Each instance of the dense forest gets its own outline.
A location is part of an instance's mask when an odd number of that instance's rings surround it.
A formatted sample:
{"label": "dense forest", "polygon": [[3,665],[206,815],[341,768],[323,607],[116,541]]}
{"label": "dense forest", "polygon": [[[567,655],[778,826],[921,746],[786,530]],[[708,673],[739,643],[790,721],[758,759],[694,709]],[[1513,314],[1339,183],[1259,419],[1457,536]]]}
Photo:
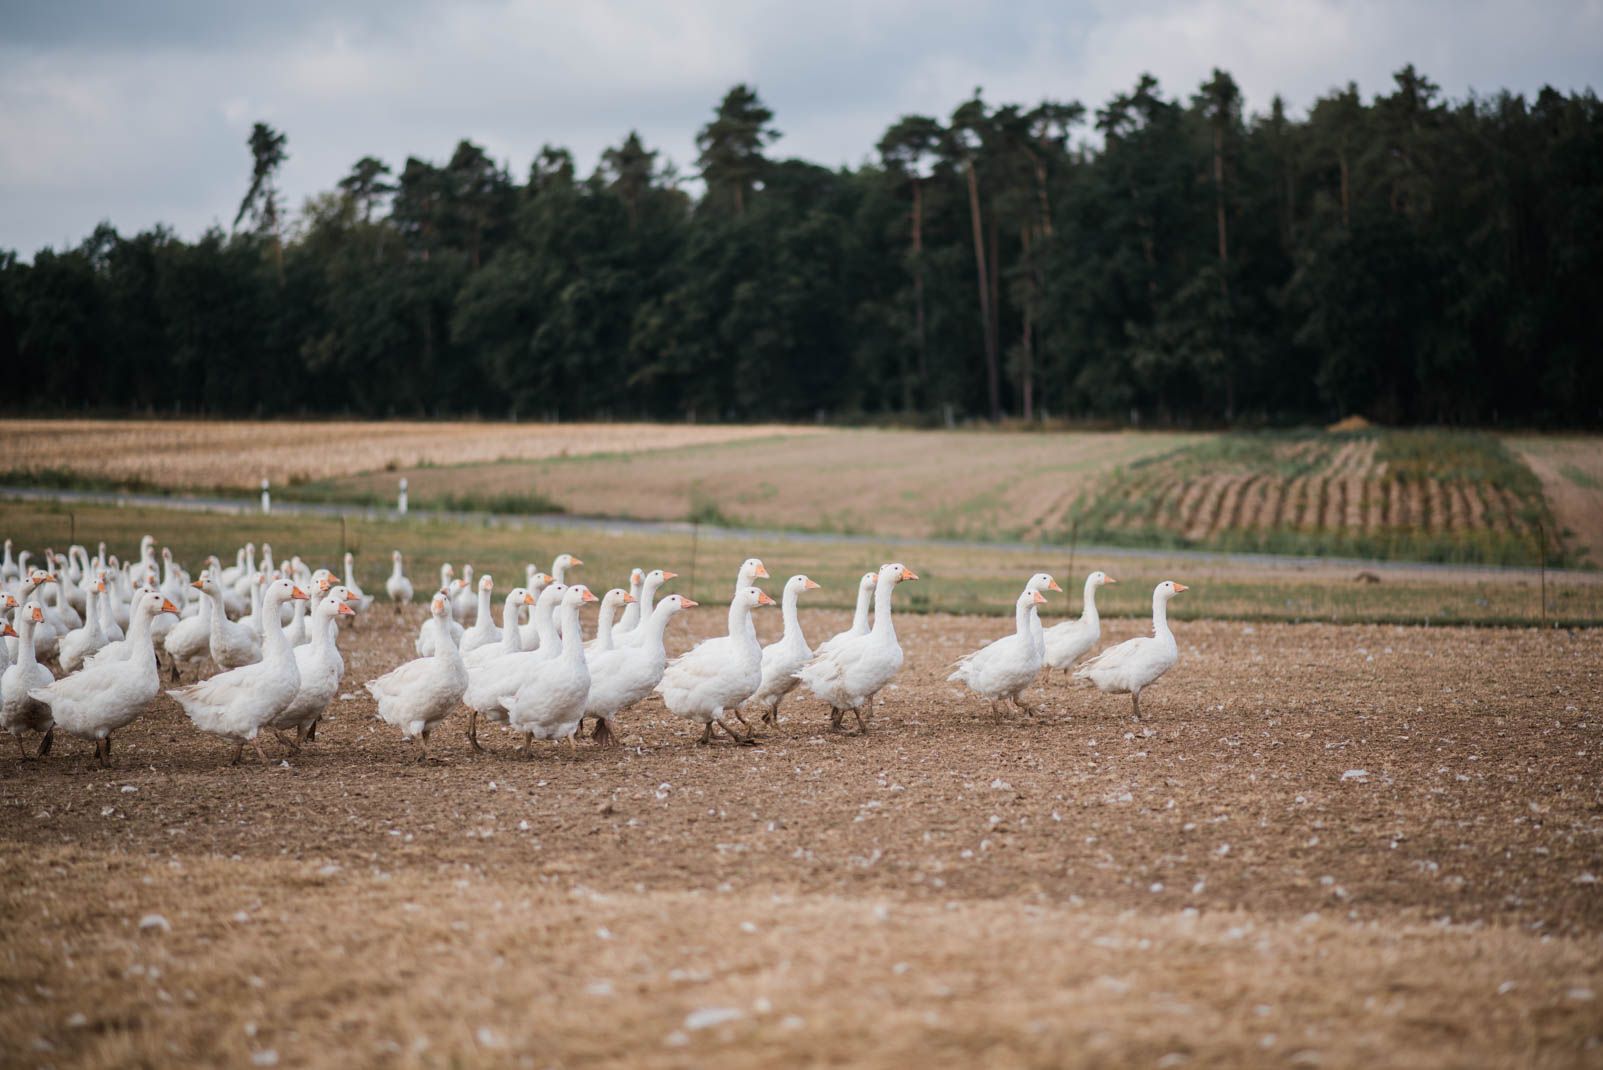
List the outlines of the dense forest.
{"label": "dense forest", "polygon": [[1389,423],[1598,425],[1603,415],[1603,109],[1594,93],[1451,99],[1410,66],[1367,102],[1349,85],[1294,118],[1277,98],[1266,114],[1246,114],[1236,83],[1221,71],[1187,97],[1169,98],[1149,76],[1093,111],[1078,103],[991,104],[978,91],[944,119],[906,115],[886,129],[871,163],[836,171],[778,154],[775,118],[750,87],[732,88],[697,136],[697,195],[634,133],[622,139],[586,178],[562,147],[542,147],[523,181],[464,139],[446,161],[359,159],[333,189],[291,212],[276,186],[288,135],[258,123],[250,137],[248,185],[232,228],[185,241],[162,227],[126,237],[105,223],[75,249],[0,254],[0,364],[14,371],[0,408],[41,412],[472,414],[526,418],[1053,420],[1252,425],[1363,415]]}

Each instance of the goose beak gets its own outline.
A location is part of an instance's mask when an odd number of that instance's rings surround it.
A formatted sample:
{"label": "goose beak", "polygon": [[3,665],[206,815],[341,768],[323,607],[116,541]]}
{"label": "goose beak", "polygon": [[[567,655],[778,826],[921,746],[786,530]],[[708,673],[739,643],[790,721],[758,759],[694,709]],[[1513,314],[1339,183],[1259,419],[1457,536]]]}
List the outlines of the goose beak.
{"label": "goose beak", "polygon": [[1174,585],[1174,589],[1176,593],[1187,591],[1189,589],[1186,585],[1176,582]]}
{"label": "goose beak", "polygon": [[166,613],[179,614],[179,609],[169,600],[164,598],[162,602],[161,612]]}
{"label": "goose beak", "polygon": [[95,589],[97,593],[104,593],[105,589],[105,585],[103,581],[99,581],[101,582],[97,582]]}
{"label": "goose beak", "polygon": [[1040,592],[1036,591],[1031,591],[1033,603],[1037,605],[1045,604],[1046,600]]}
{"label": "goose beak", "polygon": [[309,596],[298,586],[294,586],[292,590],[291,597],[292,599],[303,600],[307,600]]}
{"label": "goose beak", "polygon": [[30,615],[35,623],[42,623],[44,619],[42,609],[38,607],[35,607]]}
{"label": "goose beak", "polygon": [[904,566],[902,570],[901,579],[904,580],[918,580],[919,578],[916,573]]}
{"label": "goose beak", "polygon": [[1055,579],[1049,582],[1048,586],[1048,590],[1062,593],[1062,589]]}
{"label": "goose beak", "polygon": [[14,629],[11,624],[7,622],[0,626],[0,636],[7,637],[19,637],[17,632]]}
{"label": "goose beak", "polygon": [[532,594],[525,592],[523,599],[523,605],[528,606],[534,605],[536,600]]}
{"label": "goose beak", "polygon": [[773,599],[765,592],[759,591],[758,605],[774,605],[775,603]]}
{"label": "goose beak", "polygon": [[809,578],[804,581],[804,589],[808,590],[818,589],[822,586]]}
{"label": "goose beak", "polygon": [[1119,581],[1110,576],[1105,576],[1101,583],[1105,585],[1108,584],[1115,584]]}
{"label": "goose beak", "polygon": [[327,593],[333,585],[333,581],[329,578],[325,577],[319,581],[318,586],[321,593]]}
{"label": "goose beak", "polygon": [[693,600],[683,596],[679,596],[682,598],[682,608],[693,608],[699,605],[699,603]]}
{"label": "goose beak", "polygon": [[631,594],[626,592],[623,597],[623,602],[626,604],[633,603],[637,603],[638,599]]}
{"label": "goose beak", "polygon": [[598,601],[596,597],[588,588],[584,588],[582,592],[582,602],[593,602]]}
{"label": "goose beak", "polygon": [[765,565],[759,562],[754,573],[755,578],[769,578],[770,575]]}
{"label": "goose beak", "polygon": [[339,602],[335,611],[337,616],[354,616],[355,612],[346,602]]}
{"label": "goose beak", "polygon": [[570,567],[578,567],[583,565],[584,563],[579,557],[570,557]]}
{"label": "goose beak", "polygon": [[677,578],[678,574],[670,571],[664,571],[663,574],[664,581],[665,581]]}
{"label": "goose beak", "polygon": [[353,592],[347,590],[344,597],[344,602],[354,604],[360,601],[359,597]]}
{"label": "goose beak", "polygon": [[205,581],[203,580],[196,580],[191,583],[190,586],[196,589],[204,589]]}

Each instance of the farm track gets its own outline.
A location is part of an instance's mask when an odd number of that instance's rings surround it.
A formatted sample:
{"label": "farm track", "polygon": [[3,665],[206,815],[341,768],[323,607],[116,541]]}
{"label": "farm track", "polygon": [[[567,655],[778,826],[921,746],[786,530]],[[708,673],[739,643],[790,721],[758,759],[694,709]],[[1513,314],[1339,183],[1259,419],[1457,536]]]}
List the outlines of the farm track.
{"label": "farm track", "polygon": [[[419,767],[358,685],[407,657],[419,613],[377,608],[341,637],[350,673],[317,742],[279,767],[225,767],[226,746],[193,730],[168,698],[117,738],[113,771],[92,768],[85,743],[63,739],[43,762],[0,755],[0,843],[10,868],[0,891],[0,1044],[12,1065],[247,1064],[269,1052],[283,1065],[623,1064],[659,1066],[966,1064],[1564,1066],[1591,1060],[1603,982],[1603,873],[1603,633],[1184,623],[1179,667],[1144,697],[1145,724],[1130,721],[1127,700],[1048,682],[1038,717],[996,716],[943,679],[949,662],[1007,626],[996,620],[920,615],[898,624],[909,662],[863,738],[829,734],[817,703],[796,701],[759,748],[695,747],[695,730],[653,706],[625,716],[623,748],[517,755],[501,733],[472,755],[457,717],[435,739],[446,765]],[[692,612],[670,634],[678,650],[723,624],[716,607]],[[813,638],[843,625],[847,613],[803,611]],[[1142,631],[1142,620],[1107,620],[1106,643]],[[770,640],[780,621],[765,612],[758,628]]]}

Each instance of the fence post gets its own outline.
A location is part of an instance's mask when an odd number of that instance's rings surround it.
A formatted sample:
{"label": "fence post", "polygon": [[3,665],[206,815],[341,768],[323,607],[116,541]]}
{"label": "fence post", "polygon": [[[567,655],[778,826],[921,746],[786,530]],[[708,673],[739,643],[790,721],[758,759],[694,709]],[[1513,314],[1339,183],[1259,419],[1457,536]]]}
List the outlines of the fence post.
{"label": "fence post", "polygon": [[1545,573],[1545,525],[1539,518],[1537,522],[1541,609],[1541,627],[1545,630],[1547,626]]}
{"label": "fence post", "polygon": [[689,572],[689,581],[688,585],[691,599],[696,601],[696,571],[699,525],[699,521],[692,520],[692,529],[691,550]]}
{"label": "fence post", "polygon": [[404,516],[408,513],[408,480],[403,476],[399,481],[399,487],[397,503],[397,511],[399,515]]}
{"label": "fence post", "polygon": [[270,484],[267,478],[261,479],[261,512],[265,515],[270,514],[271,509],[270,488]]}

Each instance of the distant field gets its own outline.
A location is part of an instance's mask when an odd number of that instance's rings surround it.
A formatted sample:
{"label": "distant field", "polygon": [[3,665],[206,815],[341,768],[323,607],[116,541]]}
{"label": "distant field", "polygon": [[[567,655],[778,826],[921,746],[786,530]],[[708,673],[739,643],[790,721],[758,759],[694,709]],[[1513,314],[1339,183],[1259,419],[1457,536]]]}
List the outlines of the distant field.
{"label": "distant field", "polygon": [[1546,499],[1575,557],[1594,565],[1603,564],[1603,440],[1595,436],[1566,435],[1562,436],[1521,436],[1508,438],[1508,444],[1540,479]]}
{"label": "distant field", "polygon": [[408,469],[423,465],[457,465],[553,457],[598,451],[620,453],[813,433],[811,429],[761,425],[576,424],[514,424],[469,422],[41,420],[0,420],[0,468],[11,479],[31,474],[172,490],[254,490],[265,476],[277,487],[363,472]]}

